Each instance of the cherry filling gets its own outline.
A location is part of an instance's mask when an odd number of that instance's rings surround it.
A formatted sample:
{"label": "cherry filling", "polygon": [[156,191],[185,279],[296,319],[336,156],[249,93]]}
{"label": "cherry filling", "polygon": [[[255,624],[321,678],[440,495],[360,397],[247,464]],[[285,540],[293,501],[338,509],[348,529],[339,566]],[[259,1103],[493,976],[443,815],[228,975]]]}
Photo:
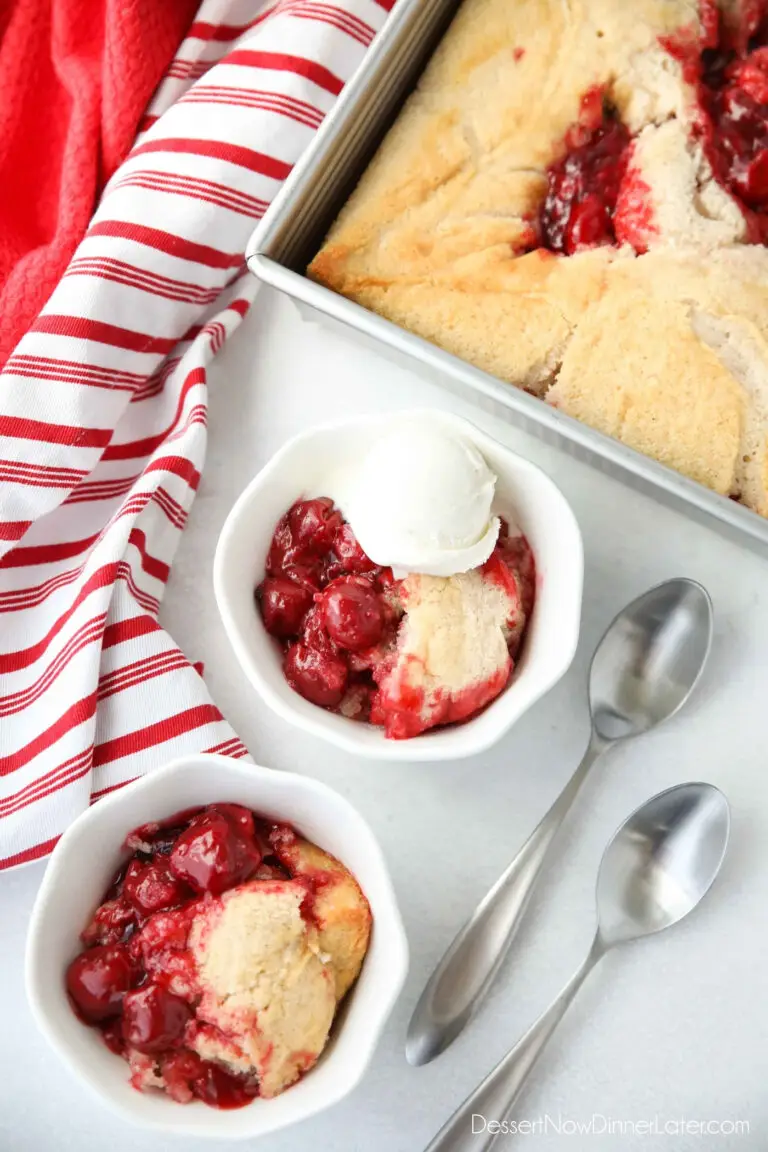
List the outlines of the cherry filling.
{"label": "cherry filling", "polygon": [[163,1063],[163,1073],[172,1095],[177,1099],[183,1099],[188,1091],[211,1107],[228,1110],[242,1107],[250,1103],[258,1093],[258,1085],[245,1077],[234,1077],[215,1064],[201,1059],[194,1053],[185,1050],[169,1057]]}
{"label": "cherry filling", "polygon": [[389,595],[393,582],[391,571],[375,565],[362,550],[351,529],[329,498],[298,501],[278,522],[268,554],[266,579],[256,589],[256,599],[266,628],[284,647],[284,673],[291,687],[310,702],[328,709],[343,709],[356,719],[367,719],[375,686],[371,664],[365,655],[373,648],[393,641],[398,614]]}
{"label": "cherry filling", "polygon": [[549,168],[548,189],[539,214],[539,245],[552,251],[570,255],[582,247],[614,244],[616,240],[613,220],[620,189],[627,168],[630,139],[628,131],[604,99],[601,88],[593,88],[583,96],[579,119],[568,131],[565,141],[565,155]]}
{"label": "cherry filling", "polygon": [[[747,222],[749,242],[768,244],[768,0],[749,0],[741,5],[736,19],[728,23],[712,0],[701,0],[702,35],[686,30],[661,40],[662,46],[682,64],[684,77],[696,90],[700,114],[692,132],[700,140],[717,181],[738,201]],[[563,155],[549,168],[547,192],[538,214],[537,246],[568,255],[585,247],[629,243],[642,253],[654,228],[648,188],[631,167],[631,137],[599,87],[590,89],[583,98],[579,118],[566,135]]]}
{"label": "cherry filling", "polygon": [[123,1012],[122,1031],[125,1042],[140,1052],[155,1053],[180,1045],[187,1025],[192,1017],[192,1012],[184,1000],[155,983],[126,993],[123,1002]]}
{"label": "cherry filling", "polygon": [[148,863],[135,858],[128,865],[123,883],[123,894],[130,905],[139,913],[144,916],[181,903],[186,896],[181,881],[171,873],[167,860],[161,859]]}
{"label": "cherry filling", "polygon": [[[162,823],[146,824],[130,833],[124,846],[133,854],[116,875],[81,938],[85,949],[70,963],[64,979],[69,998],[80,1020],[100,1031],[109,1050],[134,1062],[136,1053],[151,1058],[150,1063],[173,1099],[185,1101],[195,1098],[217,1108],[235,1108],[249,1103],[259,1090],[252,1078],[234,1075],[222,1066],[202,1059],[184,1045],[195,1028],[195,1009],[200,997],[193,956],[188,948],[189,931],[203,901],[251,878],[289,879],[291,873],[279,857],[280,846],[296,838],[289,826],[267,823],[242,805],[223,803],[183,812]],[[303,911],[312,916],[313,888],[309,882]]]}
{"label": "cherry filling", "polygon": [[[389,568],[378,567],[364,554],[351,529],[329,499],[298,501],[278,523],[268,555],[266,577],[254,593],[266,628],[283,647],[283,671],[290,686],[311,703],[383,727],[390,738],[411,737],[436,724],[463,722],[486,705],[504,688],[509,670],[489,684],[485,680],[468,688],[460,704],[446,693],[445,708],[432,708],[426,720],[422,690],[409,694],[407,684],[400,687],[396,700],[385,689],[385,680],[396,658],[397,635],[404,613],[404,592]],[[509,538],[505,524],[495,551],[482,573],[486,579],[498,579],[522,609],[520,632],[533,604],[535,576],[532,553],[524,537]],[[283,610],[284,589],[296,587],[302,594],[290,597],[291,611]],[[519,643],[519,633],[510,642],[510,650]]]}
{"label": "cherry filling", "polygon": [[741,204],[749,227],[749,240],[764,244],[768,239],[768,49],[768,23],[765,3],[752,5],[744,15],[739,29],[733,30],[720,23],[716,46],[703,52],[697,69],[698,92],[701,115],[698,131],[716,178]]}

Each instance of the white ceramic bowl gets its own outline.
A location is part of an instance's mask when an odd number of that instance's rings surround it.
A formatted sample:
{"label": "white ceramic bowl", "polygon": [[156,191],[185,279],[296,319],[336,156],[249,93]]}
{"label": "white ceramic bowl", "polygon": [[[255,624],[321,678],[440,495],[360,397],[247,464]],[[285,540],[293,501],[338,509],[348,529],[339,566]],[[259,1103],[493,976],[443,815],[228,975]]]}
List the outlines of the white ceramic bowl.
{"label": "white ceramic bowl", "polygon": [[[368,825],[346,799],[315,779],[236,762],[222,756],[201,755],[176,761],[98,802],[75,821],[58,843],[51,858],[33,910],[27,941],[25,988],[38,1027],[72,1071],[126,1121],[176,1134],[226,1139],[253,1138],[300,1121],[343,1099],[361,1079],[403,984],[408,966],[407,942],[383,855]],[[78,937],[124,855],[120,848],[126,834],[141,823],[166,817],[185,808],[216,801],[236,801],[275,819],[288,821],[307,837],[343,861],[357,877],[371,905],[374,923],[371,942],[359,980],[347,997],[328,1046],[314,1069],[286,1092],[272,1100],[257,1099],[243,1109],[221,1112],[198,1102],[182,1106],[161,1094],[143,1094],[130,1087],[127,1063],[107,1050],[96,1031],[78,1022],[65,994],[64,976],[67,965],[79,950]]]}
{"label": "white ceramic bowl", "polygon": [[520,660],[505,691],[483,712],[465,724],[432,731],[406,741],[387,740],[380,728],[350,720],[312,704],[290,688],[282,673],[280,648],[266,632],[254,602],[254,586],[262,580],[267,553],[276,522],[299,497],[333,495],[333,477],[353,462],[404,413],[356,418],[315,428],[289,441],[254,478],[235,504],[221,532],[214,561],[214,585],[219,610],[235,654],[254,687],[280,716],[306,731],[357,755],[393,760],[430,761],[465,757],[487,749],[509,730],[518,718],[562,677],[573,659],[579,635],[583,574],[583,547],[577,522],[563,494],[541,470],[460,417],[437,410],[414,410],[411,415],[433,419],[474,442],[498,477],[496,508],[510,511],[531,544],[537,564],[537,599]]}

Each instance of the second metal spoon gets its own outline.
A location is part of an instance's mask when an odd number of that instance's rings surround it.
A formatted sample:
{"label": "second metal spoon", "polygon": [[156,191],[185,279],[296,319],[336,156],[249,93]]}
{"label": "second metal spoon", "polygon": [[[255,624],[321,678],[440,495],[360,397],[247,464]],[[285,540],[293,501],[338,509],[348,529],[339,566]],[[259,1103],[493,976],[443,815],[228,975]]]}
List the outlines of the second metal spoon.
{"label": "second metal spoon", "polygon": [[728,843],[730,822],[728,802],[718,789],[706,783],[688,783],[663,791],[636,810],[620,828],[604,852],[597,883],[598,928],[587,958],[554,1002],[454,1113],[427,1148],[426,1152],[490,1152],[499,1137],[500,1129],[483,1126],[478,1134],[473,1123],[474,1116],[504,1119],[512,1109],[529,1074],[587,976],[608,950],[618,945],[657,933],[675,924],[692,911],[708,891],[719,872]]}
{"label": "second metal spoon", "polygon": [[713,621],[711,601],[707,592],[696,582],[680,578],[662,583],[635,600],[616,617],[597,646],[590,669],[589,691],[592,731],[586,754],[565,788],[506,870],[461,929],[430,978],[413,1013],[407,1034],[406,1057],[413,1066],[427,1063],[446,1049],[465,1027],[489,989],[520,924],[549,849],[594,761],[616,742],[646,732],[678,711],[689,697],[699,679],[711,646]]}

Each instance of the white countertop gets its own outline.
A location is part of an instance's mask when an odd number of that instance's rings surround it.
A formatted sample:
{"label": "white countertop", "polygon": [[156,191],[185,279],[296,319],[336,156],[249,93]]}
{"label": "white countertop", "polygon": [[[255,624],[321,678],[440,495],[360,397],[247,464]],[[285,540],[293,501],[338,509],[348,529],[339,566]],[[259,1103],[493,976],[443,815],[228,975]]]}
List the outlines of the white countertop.
{"label": "white countertop", "polygon": [[[590,979],[528,1084],[516,1116],[545,1122],[531,1136],[501,1137],[499,1148],[705,1152],[768,1147],[765,1053],[768,1039],[768,793],[764,739],[768,723],[768,573],[766,563],[560,453],[477,412],[418,378],[301,321],[290,304],[263,291],[251,314],[210,374],[210,438],[206,471],[172,574],[161,619],[191,659],[202,659],[212,695],[260,763],[315,775],[347,794],[369,820],[388,856],[413,954],[409,980],[368,1074],[353,1095],[335,1109],[263,1142],[273,1152],[420,1152],[449,1113],[549,1002],[582,959],[593,935],[593,887],[602,848],[617,825],[644,799],[675,782],[699,778],[721,786],[733,806],[732,844],[722,877],[696,915],[661,937],[615,952]],[[360,762],[294,731],[263,706],[236,665],[217,615],[211,585],[211,564],[219,528],[239,491],[284,440],[305,426],[344,414],[419,405],[450,407],[472,418],[548,471],[573,504],[585,541],[586,573],[582,640],[572,671],[493,751],[473,761],[417,766]],[[595,642],[616,611],[647,587],[675,574],[696,577],[711,591],[717,615],[712,660],[692,704],[663,730],[613,752],[586,787],[496,988],[467,1033],[440,1059],[421,1070],[407,1066],[402,1052],[406,1023],[424,981],[461,922],[536,824],[578,761],[587,737],[584,673]],[[224,1150],[224,1142],[177,1141],[123,1127],[68,1074],[36,1033],[24,1001],[22,969],[25,926],[44,866],[36,865],[0,878],[0,1024],[4,1051],[0,1079],[0,1152],[172,1152],[173,1148]],[[642,1123],[657,1118],[674,1126],[683,1120],[749,1123],[745,1135],[643,1135]],[[594,1119],[594,1135],[572,1134],[573,1125]]]}

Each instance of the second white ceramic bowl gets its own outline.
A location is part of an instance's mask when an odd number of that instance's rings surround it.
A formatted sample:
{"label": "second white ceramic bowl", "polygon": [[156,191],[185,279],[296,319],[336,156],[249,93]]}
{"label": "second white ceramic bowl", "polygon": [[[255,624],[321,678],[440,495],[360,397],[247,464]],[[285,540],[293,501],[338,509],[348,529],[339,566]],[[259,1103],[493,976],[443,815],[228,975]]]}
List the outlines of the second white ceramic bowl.
{"label": "second white ceramic bowl", "polygon": [[[44,1035],[73,1072],[125,1121],[173,1134],[224,1139],[254,1138],[307,1118],[340,1100],[352,1090],[365,1071],[406,976],[408,961],[406,938],[383,855],[368,825],[347,800],[315,779],[234,761],[225,757],[201,754],[174,762],[98,802],[80,816],[62,836],[50,860],[33,911],[27,939],[26,988],[33,1016]],[[356,876],[370,904],[373,916],[373,932],[361,975],[344,1002],[329,1043],[315,1068],[282,1095],[232,1111],[218,1111],[198,1102],[182,1106],[161,1093],[140,1093],[130,1086],[128,1064],[108,1051],[97,1032],[78,1021],[67,999],[64,981],[66,968],[80,949],[79,936],[125,855],[121,846],[127,834],[142,823],[166,818],[181,810],[218,801],[239,803],[267,816],[293,824],[303,835],[340,859]]]}
{"label": "second white ceramic bowl", "polygon": [[[257,691],[280,716],[306,731],[360,756],[406,761],[433,761],[466,757],[487,749],[508,731],[519,717],[561,678],[573,659],[579,635],[583,576],[583,547],[577,521],[562,493],[542,471],[464,419],[440,410],[422,410],[356,418],[314,428],[290,440],[262,469],[238,499],[222,529],[214,561],[215,595],[225,628],[241,666]],[[532,545],[537,567],[536,605],[518,665],[507,688],[486,710],[463,725],[444,727],[405,741],[387,740],[380,728],[356,722],[313,705],[290,688],[283,675],[281,651],[265,630],[254,600],[254,587],[263,579],[266,556],[277,521],[298,498],[333,495],[333,476],[361,459],[368,447],[398,421],[408,417],[428,418],[473,441],[497,476],[496,508],[509,511]]]}

